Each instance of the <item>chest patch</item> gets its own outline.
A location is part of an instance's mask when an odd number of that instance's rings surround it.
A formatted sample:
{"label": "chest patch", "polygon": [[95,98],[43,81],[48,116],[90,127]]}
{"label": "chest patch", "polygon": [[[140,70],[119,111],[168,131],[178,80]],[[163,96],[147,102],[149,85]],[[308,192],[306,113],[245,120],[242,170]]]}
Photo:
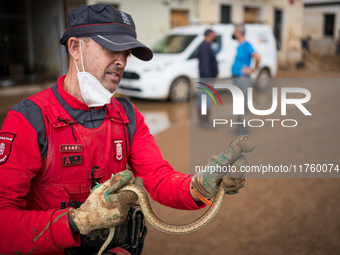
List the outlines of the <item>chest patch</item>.
{"label": "chest patch", "polygon": [[118,161],[122,160],[123,156],[123,140],[115,140],[114,142],[115,152],[115,156]]}
{"label": "chest patch", "polygon": [[2,132],[1,134],[0,132],[0,165],[5,163],[8,159],[10,155],[13,142],[16,135],[15,134]]}
{"label": "chest patch", "polygon": [[83,150],[83,145],[75,144],[77,145],[60,145],[60,149],[59,147],[60,152],[82,152]]}
{"label": "chest patch", "polygon": [[81,165],[82,163],[82,156],[80,155],[75,155],[71,156],[68,156],[62,157],[62,162],[63,166],[68,166]]}

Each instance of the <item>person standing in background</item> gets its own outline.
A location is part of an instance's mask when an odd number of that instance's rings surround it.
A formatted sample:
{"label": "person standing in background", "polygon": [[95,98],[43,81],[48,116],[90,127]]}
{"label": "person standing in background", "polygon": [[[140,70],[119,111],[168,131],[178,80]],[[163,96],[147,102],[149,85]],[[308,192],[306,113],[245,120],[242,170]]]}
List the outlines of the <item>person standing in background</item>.
{"label": "person standing in background", "polygon": [[[211,46],[216,37],[215,32],[208,28],[204,33],[204,40],[198,48],[199,71],[199,75],[201,79],[206,79],[202,82],[212,83],[210,79],[216,78],[218,74],[218,66],[216,58],[216,55]],[[201,99],[201,95],[206,92],[200,91],[198,98],[198,107],[199,125],[203,128],[210,128],[212,127],[209,123],[210,110],[211,98],[207,96],[207,111],[206,115],[202,115],[200,111]]]}
{"label": "person standing in background", "polygon": [[339,28],[338,35],[336,42],[336,55],[339,55],[340,53],[340,30]]}
{"label": "person standing in background", "polygon": [[[245,38],[245,29],[243,25],[235,25],[234,29],[233,38],[237,40],[239,44],[237,48],[237,51],[234,62],[232,66],[232,73],[234,85],[238,86],[242,90],[245,97],[245,114],[248,110],[246,105],[247,101],[247,88],[252,86],[251,74],[256,71],[259,65],[261,59],[260,55],[256,52],[252,46]],[[246,127],[238,126],[235,130],[238,135],[245,134],[247,133]],[[255,61],[255,65],[252,69],[251,64],[253,58]],[[238,115],[238,122],[242,122],[240,114]]]}

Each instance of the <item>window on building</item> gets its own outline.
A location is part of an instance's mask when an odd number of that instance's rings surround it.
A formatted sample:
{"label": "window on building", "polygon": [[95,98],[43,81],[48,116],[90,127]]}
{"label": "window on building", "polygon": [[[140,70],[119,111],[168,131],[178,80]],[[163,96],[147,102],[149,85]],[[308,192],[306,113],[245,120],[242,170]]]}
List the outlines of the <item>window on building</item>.
{"label": "window on building", "polygon": [[334,36],[334,31],[335,15],[333,14],[325,14],[324,17],[324,36]]}
{"label": "window on building", "polygon": [[231,6],[229,5],[221,5],[220,12],[220,23],[225,24],[231,23]]}
{"label": "window on building", "polygon": [[245,7],[244,10],[244,23],[258,23],[259,21],[259,15],[260,11],[259,8],[253,7]]}
{"label": "window on building", "polygon": [[171,28],[179,27],[188,25],[188,11],[171,10]]}
{"label": "window on building", "polygon": [[282,18],[283,14],[282,10],[278,10],[277,8],[274,13],[274,35],[276,40],[277,46],[277,50],[279,50],[281,49],[281,45],[282,29]]}

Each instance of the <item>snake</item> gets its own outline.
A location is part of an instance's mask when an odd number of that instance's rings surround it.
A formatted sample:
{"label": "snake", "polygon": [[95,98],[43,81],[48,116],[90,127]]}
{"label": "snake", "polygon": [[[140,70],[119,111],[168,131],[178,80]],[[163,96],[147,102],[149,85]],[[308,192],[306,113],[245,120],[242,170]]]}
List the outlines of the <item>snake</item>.
{"label": "snake", "polygon": [[[189,223],[185,224],[178,225],[174,224],[170,224],[163,221],[156,216],[151,207],[147,194],[144,189],[136,185],[131,183],[124,186],[120,188],[118,192],[127,191],[131,191],[135,193],[138,197],[141,209],[147,221],[155,228],[160,231],[168,234],[179,235],[188,234],[196,231],[200,229],[209,223],[214,217],[218,211],[222,204],[224,197],[226,193],[222,185],[220,185],[214,198],[213,202],[209,208],[205,213],[195,220]],[[101,255],[102,253],[109,244],[113,238],[115,230],[115,227],[111,228],[107,239],[99,251],[98,255]],[[230,146],[237,145],[240,141],[249,140],[249,135],[245,135],[235,138],[230,144]]]}
{"label": "snake", "polygon": [[[188,234],[196,231],[200,229],[210,222],[214,217],[218,211],[223,201],[225,194],[224,189],[221,184],[214,199],[211,206],[209,208],[204,214],[197,219],[189,223],[180,225],[172,224],[167,223],[158,218],[152,209],[149,201],[148,196],[144,189],[134,184],[128,184],[119,189],[119,192],[126,191],[131,191],[135,193],[138,197],[141,208],[144,215],[149,224],[155,228],[160,231],[168,234],[179,235]],[[115,227],[111,228],[108,236],[106,240],[97,255],[101,255],[113,238],[115,230]]]}

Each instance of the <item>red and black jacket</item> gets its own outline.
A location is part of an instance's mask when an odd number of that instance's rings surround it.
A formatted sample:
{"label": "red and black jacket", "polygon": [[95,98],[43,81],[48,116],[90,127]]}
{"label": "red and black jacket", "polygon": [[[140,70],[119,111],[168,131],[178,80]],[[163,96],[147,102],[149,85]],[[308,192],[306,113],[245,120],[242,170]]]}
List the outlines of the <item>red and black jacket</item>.
{"label": "red and black jacket", "polygon": [[60,209],[60,203],[72,200],[85,201],[90,192],[91,180],[91,169],[95,166],[99,167],[95,172],[95,178],[102,182],[114,174],[125,169],[127,162],[136,176],[144,180],[144,186],[152,198],[160,203],[174,208],[191,210],[200,208],[192,199],[189,192],[190,176],[176,171],[164,160],[156,143],[144,121],[143,117],[131,102],[126,99],[113,99],[109,105],[92,110],[65,91],[62,85],[65,76],[61,76],[53,87],[24,100],[10,110],[1,129],[0,141],[5,147],[0,156],[0,177],[2,181],[0,190],[0,253],[63,254],[64,249],[80,245],[79,235],[72,235],[68,220],[68,209]]}

